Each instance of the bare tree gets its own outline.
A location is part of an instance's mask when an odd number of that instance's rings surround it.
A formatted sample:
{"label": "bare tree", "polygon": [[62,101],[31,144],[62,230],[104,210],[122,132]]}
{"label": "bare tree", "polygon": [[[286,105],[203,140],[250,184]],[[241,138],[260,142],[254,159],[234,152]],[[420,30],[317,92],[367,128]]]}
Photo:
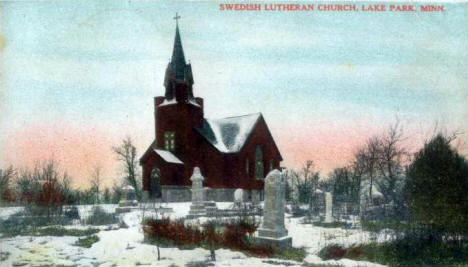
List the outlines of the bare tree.
{"label": "bare tree", "polygon": [[102,168],[98,165],[97,165],[93,168],[91,176],[91,188],[94,192],[95,196],[95,203],[99,203],[100,187],[102,182],[101,175],[101,170]]}
{"label": "bare tree", "polygon": [[117,154],[117,160],[123,162],[124,171],[125,179],[128,183],[134,187],[136,196],[140,199],[140,191],[138,187],[138,181],[137,183],[138,176],[136,171],[137,167],[137,153],[136,148],[133,144],[130,137],[124,138],[121,145],[117,147],[113,147],[113,151]]}
{"label": "bare tree", "polygon": [[296,171],[292,170],[288,172],[288,175],[292,181],[292,185],[296,194],[297,201],[301,203],[309,203],[317,187],[319,178],[319,173],[314,170],[314,164],[312,160],[307,160],[303,166],[300,171]]}
{"label": "bare tree", "polygon": [[389,127],[387,131],[380,140],[380,154],[378,164],[381,177],[385,180],[385,186],[382,187],[384,196],[389,201],[395,200],[395,188],[397,180],[403,172],[404,168],[403,164],[409,157],[408,151],[403,147],[401,143],[404,139],[403,134],[403,128],[398,119],[394,124]]}
{"label": "bare tree", "polygon": [[374,137],[369,138],[366,143],[364,147],[362,147],[356,152],[354,165],[356,170],[363,174],[364,174],[368,177],[370,185],[369,190],[369,199],[372,204],[372,193],[377,172],[379,164],[380,151],[381,141],[377,136],[372,136]]}
{"label": "bare tree", "polygon": [[68,174],[67,172],[64,172],[60,185],[60,188],[63,196],[66,203],[69,204],[74,201],[73,198],[73,194],[71,186],[71,178]]}
{"label": "bare tree", "polygon": [[12,165],[11,165],[6,169],[4,170],[0,169],[0,195],[1,195],[0,199],[5,200],[11,201],[13,197],[12,194],[10,186],[14,177],[16,176],[16,172]]}

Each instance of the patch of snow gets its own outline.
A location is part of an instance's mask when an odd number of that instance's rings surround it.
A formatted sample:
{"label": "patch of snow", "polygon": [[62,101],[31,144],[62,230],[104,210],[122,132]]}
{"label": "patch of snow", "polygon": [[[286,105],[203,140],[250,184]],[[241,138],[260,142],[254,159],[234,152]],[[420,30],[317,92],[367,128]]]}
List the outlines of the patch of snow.
{"label": "patch of snow", "polygon": [[176,104],[178,103],[176,99],[174,98],[170,100],[165,99],[162,103],[158,105],[159,107],[164,106]]}
{"label": "patch of snow", "polygon": [[[24,263],[28,266],[49,264],[55,266],[134,266],[138,265],[153,266],[168,266],[172,265],[185,266],[191,262],[206,262],[210,256],[210,251],[200,248],[189,250],[181,250],[177,248],[165,247],[160,248],[162,260],[157,261],[157,246],[144,243],[144,237],[140,222],[145,217],[162,216],[151,210],[149,203],[141,204],[141,209],[118,215],[130,227],[118,229],[102,230],[96,234],[100,240],[93,244],[91,248],[78,247],[73,244],[79,239],[71,236],[57,237],[44,236],[40,237],[19,236],[12,238],[0,238],[2,252],[9,252],[8,258],[0,265],[7,266]],[[276,259],[251,257],[240,252],[223,249],[216,250],[217,261],[212,263],[216,266],[277,266],[287,264],[293,266],[302,266],[304,262],[312,264],[320,264],[334,266],[383,266],[375,263],[346,259],[322,261],[317,255],[321,248],[330,244],[336,244],[346,246],[362,243],[373,242],[383,242],[388,240],[386,236],[388,230],[374,236],[370,233],[355,229],[325,228],[300,223],[301,218],[286,218],[285,223],[293,242],[293,247],[304,247],[307,252],[307,256],[303,262],[298,262]],[[172,208],[175,212],[164,214],[174,219],[185,217],[188,213],[191,203],[186,202],[182,203],[157,203],[158,206]],[[80,214],[86,215],[92,209],[93,205],[79,205]],[[224,209],[234,204],[230,202],[217,202],[217,207]],[[107,211],[113,211],[117,205],[99,205]],[[202,221],[210,219],[205,217],[194,220]]]}
{"label": "patch of snow", "polygon": [[24,210],[24,207],[0,207],[0,220],[6,220],[12,215],[19,212]]}
{"label": "patch of snow", "polygon": [[372,194],[373,199],[374,198],[382,198],[384,197],[382,193],[378,184],[374,182],[372,186],[372,190],[369,189],[371,189],[371,185],[369,180],[365,180],[361,182],[361,191],[360,189],[361,194],[361,198],[366,197],[368,197],[369,193],[370,190]]}
{"label": "patch of snow", "polygon": [[184,163],[173,154],[171,152],[164,150],[154,149],[154,151],[166,161],[166,162],[178,164],[182,164]]}
{"label": "patch of snow", "polygon": [[[97,206],[101,207],[105,212],[110,213],[115,213],[115,210],[118,206],[118,204],[98,204],[94,205],[78,205],[74,206],[77,207],[80,218],[83,219],[88,218],[91,214],[92,216],[92,209]],[[73,206],[68,206],[64,206],[64,208]]]}
{"label": "patch of snow", "polygon": [[197,107],[201,107],[194,99],[190,99],[189,98],[188,103],[193,105]]}

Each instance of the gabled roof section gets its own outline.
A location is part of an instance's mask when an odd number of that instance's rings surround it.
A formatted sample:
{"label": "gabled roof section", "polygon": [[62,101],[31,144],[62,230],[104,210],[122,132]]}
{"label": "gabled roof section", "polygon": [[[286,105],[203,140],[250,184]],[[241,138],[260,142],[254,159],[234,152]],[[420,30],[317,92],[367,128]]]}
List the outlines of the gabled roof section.
{"label": "gabled roof section", "polygon": [[141,157],[140,160],[140,165],[141,165],[152,155],[156,154],[166,162],[176,164],[185,164],[171,152],[166,150],[156,149],[156,141],[155,139],[152,143]]}
{"label": "gabled roof section", "polygon": [[184,163],[173,154],[169,151],[165,150],[154,149],[155,152],[163,159],[167,162],[170,163],[178,164],[182,164]]}
{"label": "gabled roof section", "polygon": [[247,115],[217,119],[205,119],[204,124],[202,128],[195,128],[198,132],[208,140],[215,148],[224,153],[235,153],[241,150],[261,116],[261,113],[256,113]]}

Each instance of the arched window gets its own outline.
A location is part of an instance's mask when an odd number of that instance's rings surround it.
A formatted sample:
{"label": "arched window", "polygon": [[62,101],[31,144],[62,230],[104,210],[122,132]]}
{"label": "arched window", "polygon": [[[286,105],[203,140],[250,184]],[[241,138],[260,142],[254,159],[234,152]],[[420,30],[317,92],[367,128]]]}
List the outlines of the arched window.
{"label": "arched window", "polygon": [[260,145],[259,144],[256,148],[255,155],[255,178],[258,179],[263,179],[264,177],[264,170],[263,157],[263,153],[262,149]]}
{"label": "arched window", "polygon": [[161,196],[161,174],[159,169],[155,167],[154,167],[151,172],[150,177],[150,198],[160,198]]}

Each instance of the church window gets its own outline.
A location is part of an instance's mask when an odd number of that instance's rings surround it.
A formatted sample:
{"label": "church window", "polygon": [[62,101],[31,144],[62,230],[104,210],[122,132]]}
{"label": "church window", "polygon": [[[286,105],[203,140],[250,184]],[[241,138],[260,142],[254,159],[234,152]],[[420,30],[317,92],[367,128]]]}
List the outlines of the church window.
{"label": "church window", "polygon": [[274,167],[273,160],[274,159],[270,159],[269,164],[269,170],[272,171]]}
{"label": "church window", "polygon": [[256,148],[255,155],[255,178],[258,179],[263,179],[264,177],[264,172],[263,157],[263,153],[262,149],[260,145],[259,144]]}
{"label": "church window", "polygon": [[175,133],[173,132],[165,132],[164,135],[165,145],[165,149],[169,151],[174,151],[175,149]]}

